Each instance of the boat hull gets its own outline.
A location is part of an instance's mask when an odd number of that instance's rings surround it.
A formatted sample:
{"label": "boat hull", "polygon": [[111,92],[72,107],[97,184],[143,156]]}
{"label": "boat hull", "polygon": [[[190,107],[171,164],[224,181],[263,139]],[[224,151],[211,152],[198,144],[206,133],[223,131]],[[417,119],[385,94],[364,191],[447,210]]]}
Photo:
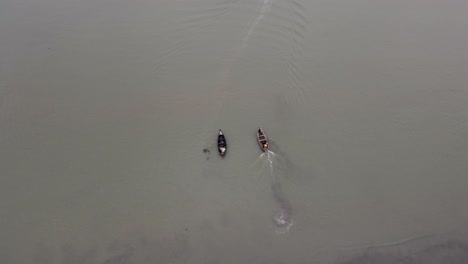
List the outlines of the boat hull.
{"label": "boat hull", "polygon": [[224,134],[221,129],[220,129],[218,133],[218,150],[219,154],[223,157],[225,156],[227,150],[227,146],[226,141]]}
{"label": "boat hull", "polygon": [[257,139],[259,146],[263,152],[268,152],[268,146],[269,148],[268,140],[265,133],[261,127],[259,127],[257,131]]}

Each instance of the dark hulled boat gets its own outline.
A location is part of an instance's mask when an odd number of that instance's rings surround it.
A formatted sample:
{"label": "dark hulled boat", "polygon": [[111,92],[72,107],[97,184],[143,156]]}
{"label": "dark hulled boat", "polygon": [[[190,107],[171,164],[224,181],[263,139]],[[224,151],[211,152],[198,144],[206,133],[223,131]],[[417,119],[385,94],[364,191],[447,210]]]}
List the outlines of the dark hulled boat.
{"label": "dark hulled boat", "polygon": [[225,156],[227,148],[226,140],[224,135],[221,129],[219,129],[218,138],[218,148],[219,154],[223,157]]}

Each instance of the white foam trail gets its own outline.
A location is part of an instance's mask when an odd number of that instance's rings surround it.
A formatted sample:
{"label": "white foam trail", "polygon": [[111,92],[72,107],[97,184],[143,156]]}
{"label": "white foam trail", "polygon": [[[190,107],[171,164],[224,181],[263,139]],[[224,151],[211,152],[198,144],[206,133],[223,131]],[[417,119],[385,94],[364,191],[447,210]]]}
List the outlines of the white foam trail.
{"label": "white foam trail", "polygon": [[272,188],[273,194],[277,203],[279,207],[277,211],[273,216],[273,220],[276,225],[275,232],[278,234],[286,234],[294,223],[291,218],[291,211],[292,209],[290,203],[284,195],[281,189],[277,178],[274,172],[273,163],[273,159],[276,155],[273,151],[268,151],[260,156],[261,157],[266,154],[266,158],[270,169],[270,175],[272,182]]}
{"label": "white foam trail", "polygon": [[248,40],[255,28],[263,18],[265,13],[269,11],[271,7],[271,0],[263,0],[263,4],[259,15],[254,21],[251,25],[248,32],[245,37],[243,43],[242,47],[245,48],[247,45]]}
{"label": "white foam trail", "polygon": [[274,174],[273,173],[273,162],[270,156],[271,155],[269,154],[274,152],[269,151],[265,154],[267,154],[267,157],[269,164],[271,177],[273,178]]}
{"label": "white foam trail", "polygon": [[294,224],[295,223],[291,220],[286,226],[281,229],[275,229],[275,232],[280,235],[283,235],[289,232],[289,230]]}

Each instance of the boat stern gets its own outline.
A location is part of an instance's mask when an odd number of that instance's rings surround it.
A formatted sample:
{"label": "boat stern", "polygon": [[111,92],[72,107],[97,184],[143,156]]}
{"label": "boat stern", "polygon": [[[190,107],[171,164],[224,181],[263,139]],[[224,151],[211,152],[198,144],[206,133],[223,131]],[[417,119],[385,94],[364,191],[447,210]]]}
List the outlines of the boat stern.
{"label": "boat stern", "polygon": [[224,157],[224,156],[226,153],[226,147],[219,147],[219,150],[218,148],[220,155]]}

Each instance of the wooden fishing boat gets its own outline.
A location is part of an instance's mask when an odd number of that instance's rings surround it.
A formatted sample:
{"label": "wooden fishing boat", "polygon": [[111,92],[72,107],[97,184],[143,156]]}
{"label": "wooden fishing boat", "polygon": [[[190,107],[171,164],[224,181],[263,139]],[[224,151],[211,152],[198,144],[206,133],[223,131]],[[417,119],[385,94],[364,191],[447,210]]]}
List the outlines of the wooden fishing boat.
{"label": "wooden fishing boat", "polygon": [[224,135],[221,129],[219,129],[218,138],[218,148],[219,154],[223,157],[225,156],[227,148],[226,140]]}
{"label": "wooden fishing boat", "polygon": [[268,140],[266,136],[266,135],[261,127],[259,127],[257,131],[257,137],[258,143],[263,152],[268,152]]}

